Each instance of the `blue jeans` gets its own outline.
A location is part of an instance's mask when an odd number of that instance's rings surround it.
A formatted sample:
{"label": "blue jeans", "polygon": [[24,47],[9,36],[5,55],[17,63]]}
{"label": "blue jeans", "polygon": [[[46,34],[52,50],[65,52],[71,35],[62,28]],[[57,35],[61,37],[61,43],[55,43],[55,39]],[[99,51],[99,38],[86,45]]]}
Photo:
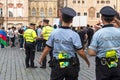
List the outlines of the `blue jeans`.
{"label": "blue jeans", "polygon": [[20,48],[23,48],[24,39],[22,38],[19,39],[20,43]]}
{"label": "blue jeans", "polygon": [[42,49],[42,40],[37,40],[36,44],[37,46],[37,51],[41,51]]}

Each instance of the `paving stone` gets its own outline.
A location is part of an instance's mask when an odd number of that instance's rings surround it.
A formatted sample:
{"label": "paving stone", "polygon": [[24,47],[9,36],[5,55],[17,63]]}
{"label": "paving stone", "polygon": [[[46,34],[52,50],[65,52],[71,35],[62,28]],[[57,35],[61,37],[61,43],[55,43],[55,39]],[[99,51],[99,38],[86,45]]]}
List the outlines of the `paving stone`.
{"label": "paving stone", "polygon": [[[28,68],[27,70],[25,67],[25,51],[15,47],[14,48],[6,47],[8,48],[0,49],[0,80],[50,80],[50,70],[52,70],[48,67],[48,63],[47,66],[47,68],[45,69],[38,68],[40,67],[40,64],[38,62],[39,57],[41,53],[40,52],[36,52],[35,57],[35,65],[36,65],[39,67],[35,69]],[[89,69],[87,66],[87,65],[83,59],[79,57],[80,63],[80,69],[79,76],[79,80],[95,80],[95,61],[94,57],[89,57],[88,55],[91,64]],[[49,54],[47,57],[48,61],[49,59]]]}

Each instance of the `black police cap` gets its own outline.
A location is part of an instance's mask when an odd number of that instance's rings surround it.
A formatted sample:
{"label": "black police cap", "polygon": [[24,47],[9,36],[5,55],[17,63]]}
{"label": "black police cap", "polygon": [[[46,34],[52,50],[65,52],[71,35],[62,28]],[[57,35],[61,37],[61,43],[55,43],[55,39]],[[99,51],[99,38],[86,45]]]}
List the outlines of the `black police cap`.
{"label": "black police cap", "polygon": [[72,17],[76,16],[76,14],[75,10],[72,10],[74,9],[67,7],[63,7],[65,8],[62,8],[61,12],[63,12],[61,13]]}
{"label": "black police cap", "polygon": [[43,19],[43,22],[49,23],[49,20],[47,19]]}
{"label": "black police cap", "polygon": [[31,23],[30,22],[30,26],[35,26],[37,24]]}
{"label": "black police cap", "polygon": [[100,12],[102,15],[103,16],[110,17],[114,17],[117,13],[113,8],[109,6],[107,6],[103,7],[100,11]]}

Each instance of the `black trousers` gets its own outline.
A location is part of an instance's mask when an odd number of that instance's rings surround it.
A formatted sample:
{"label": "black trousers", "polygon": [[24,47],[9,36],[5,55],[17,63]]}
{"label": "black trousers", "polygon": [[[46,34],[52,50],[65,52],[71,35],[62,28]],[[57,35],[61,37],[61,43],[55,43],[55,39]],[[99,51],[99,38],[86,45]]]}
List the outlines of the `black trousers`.
{"label": "black trousers", "polygon": [[13,47],[15,46],[15,37],[11,38],[12,45],[10,46]]}
{"label": "black trousers", "polygon": [[70,66],[66,68],[62,68],[62,70],[59,66],[59,64],[55,64],[55,66],[51,68],[51,76],[50,74],[51,79],[49,80],[78,80],[78,75],[80,70],[80,66],[78,65],[74,66]]}
{"label": "black trousers", "polygon": [[[25,61],[26,67],[31,67],[29,66],[34,67],[34,63],[35,53],[35,43],[26,42],[25,51],[26,56]],[[30,61],[30,66],[29,64]]]}
{"label": "black trousers", "polygon": [[118,67],[114,68],[108,68],[108,66],[106,65],[101,65],[101,63],[100,59],[96,58],[96,80],[120,80],[120,58],[118,62]]}

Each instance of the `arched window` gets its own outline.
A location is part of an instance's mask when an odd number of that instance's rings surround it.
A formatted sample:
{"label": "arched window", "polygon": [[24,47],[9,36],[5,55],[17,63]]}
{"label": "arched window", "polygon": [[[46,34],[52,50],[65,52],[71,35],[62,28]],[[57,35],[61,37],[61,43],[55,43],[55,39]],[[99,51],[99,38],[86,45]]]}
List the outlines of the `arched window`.
{"label": "arched window", "polygon": [[79,11],[77,14],[77,16],[80,16],[81,15]]}
{"label": "arched window", "polygon": [[99,0],[97,0],[97,4],[101,3],[99,1]]}
{"label": "arched window", "polygon": [[73,3],[76,3],[76,0],[73,0]]}
{"label": "arched window", "polygon": [[95,16],[95,8],[94,7],[90,7],[88,11],[89,13],[89,17],[94,18]]}
{"label": "arched window", "polygon": [[8,15],[9,17],[13,17],[14,16],[13,13],[13,8],[9,8],[8,11],[9,14]]}
{"label": "arched window", "polygon": [[49,16],[52,16],[52,7],[51,9],[50,7],[48,12]]}
{"label": "arched window", "polygon": [[4,4],[0,3],[0,17],[4,16],[3,15],[3,7],[2,9],[3,5]]}
{"label": "arched window", "polygon": [[17,8],[17,15],[18,17],[22,17],[22,11],[23,13],[22,8]]}
{"label": "arched window", "polygon": [[43,17],[44,17],[44,8],[41,8],[40,11],[40,16]]}
{"label": "arched window", "polygon": [[9,17],[13,17],[13,12],[9,11]]}
{"label": "arched window", "polygon": [[86,3],[84,2],[86,1],[82,0],[82,4]]}
{"label": "arched window", "polygon": [[23,9],[22,8],[23,4],[22,3],[18,3],[17,6],[17,17],[22,17],[23,13]]}
{"label": "arched window", "polygon": [[101,2],[101,4],[104,4],[106,2],[103,0]]}
{"label": "arched window", "polygon": [[3,15],[3,11],[1,7],[0,9],[0,17],[4,16]]}
{"label": "arched window", "polygon": [[106,4],[110,4],[110,0],[107,0],[106,3]]}
{"label": "arched window", "polygon": [[36,16],[36,9],[34,8],[32,8],[32,16]]}

